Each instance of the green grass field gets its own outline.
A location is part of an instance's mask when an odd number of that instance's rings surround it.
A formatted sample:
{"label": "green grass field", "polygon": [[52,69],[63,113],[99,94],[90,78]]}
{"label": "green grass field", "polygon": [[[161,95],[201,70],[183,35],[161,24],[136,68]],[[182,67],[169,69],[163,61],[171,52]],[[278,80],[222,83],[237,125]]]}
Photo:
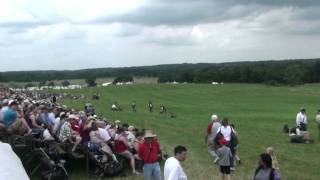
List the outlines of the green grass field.
{"label": "green grass field", "polygon": [[[266,146],[273,146],[277,154],[283,179],[292,180],[320,180],[320,146],[317,135],[315,116],[316,110],[320,109],[320,85],[316,84],[293,87],[273,87],[262,85],[234,84],[228,84],[216,86],[212,85],[202,85],[188,84],[184,85],[156,84],[142,85],[117,86],[98,88],[89,88],[67,91],[74,94],[84,94],[90,97],[94,92],[99,92],[103,97],[98,101],[93,101],[97,111],[102,114],[110,120],[118,119],[141,128],[143,120],[144,128],[151,129],[156,133],[165,153],[172,155],[172,151],[175,145],[182,144],[188,148],[188,159],[183,164],[189,180],[210,180],[219,178],[219,170],[207,152],[207,148],[204,142],[205,131],[212,113],[217,113],[220,118],[228,117],[235,126],[240,136],[240,144],[238,148],[238,154],[243,162],[237,169],[233,175],[233,179],[251,179],[257,164],[259,154],[265,151]],[[295,122],[295,116],[301,106],[306,107],[309,120],[309,129],[312,137],[316,139],[316,144],[289,144],[287,135],[281,132],[283,125],[288,124],[291,128]],[[177,118],[171,118],[165,115],[160,115],[158,109],[161,104],[165,104],[169,110],[176,114]],[[62,100],[61,103],[83,110],[84,102],[69,100]],[[110,108],[113,101],[118,102],[125,111],[119,112],[111,112]],[[72,171],[73,179],[88,179],[82,171]],[[154,113],[149,113],[147,109],[148,100],[152,100],[157,109]],[[136,100],[138,113],[131,112],[130,102]],[[130,177],[116,179],[142,179],[142,176]]]}

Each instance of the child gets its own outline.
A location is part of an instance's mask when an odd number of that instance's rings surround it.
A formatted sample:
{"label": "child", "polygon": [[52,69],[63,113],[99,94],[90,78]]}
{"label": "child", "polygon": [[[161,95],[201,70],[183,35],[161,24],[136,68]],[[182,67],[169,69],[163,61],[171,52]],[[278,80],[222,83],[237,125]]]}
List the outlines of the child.
{"label": "child", "polygon": [[230,160],[231,162],[232,154],[230,148],[226,146],[227,142],[225,138],[221,138],[219,142],[221,146],[217,151],[217,154],[219,158],[218,162],[220,166],[221,175],[221,179],[224,180],[226,178],[227,180],[231,180],[230,165],[231,165]]}
{"label": "child", "polygon": [[267,155],[268,153],[271,157],[272,161],[272,168],[274,168],[274,169],[279,171],[280,170],[276,155],[275,154],[273,147],[269,147],[266,149]]}

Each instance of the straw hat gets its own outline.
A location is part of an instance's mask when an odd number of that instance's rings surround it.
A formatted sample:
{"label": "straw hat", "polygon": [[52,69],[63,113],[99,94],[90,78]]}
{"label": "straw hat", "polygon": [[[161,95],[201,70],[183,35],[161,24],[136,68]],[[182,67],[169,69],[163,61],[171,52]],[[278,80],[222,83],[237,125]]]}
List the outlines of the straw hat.
{"label": "straw hat", "polygon": [[145,134],[144,138],[153,138],[157,136],[157,135],[152,133],[152,131],[148,130],[145,132]]}

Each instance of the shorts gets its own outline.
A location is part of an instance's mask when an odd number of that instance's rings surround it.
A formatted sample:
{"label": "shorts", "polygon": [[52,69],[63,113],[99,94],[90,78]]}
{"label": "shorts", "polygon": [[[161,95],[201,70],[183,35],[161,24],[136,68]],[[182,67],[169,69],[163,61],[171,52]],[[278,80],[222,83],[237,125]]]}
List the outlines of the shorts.
{"label": "shorts", "polygon": [[220,166],[220,171],[223,175],[224,174],[230,175],[231,171],[230,170],[230,166]]}
{"label": "shorts", "polygon": [[119,153],[117,153],[124,157],[130,160],[133,156],[131,152],[127,150],[126,151]]}

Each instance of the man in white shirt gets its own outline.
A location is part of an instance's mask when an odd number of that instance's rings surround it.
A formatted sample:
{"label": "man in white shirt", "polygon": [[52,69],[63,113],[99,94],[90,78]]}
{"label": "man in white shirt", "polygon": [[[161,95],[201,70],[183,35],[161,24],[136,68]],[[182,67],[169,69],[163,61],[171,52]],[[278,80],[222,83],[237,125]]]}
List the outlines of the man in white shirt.
{"label": "man in white shirt", "polygon": [[0,179],[7,180],[29,180],[29,178],[24,168],[20,159],[15,153],[9,144],[0,142],[0,154],[1,154],[0,158],[0,162],[2,162],[0,165]]}
{"label": "man in white shirt", "polygon": [[307,117],[305,108],[301,108],[299,113],[297,114],[296,121],[296,125],[300,127],[302,131],[307,131]]}
{"label": "man in white shirt", "polygon": [[180,162],[185,161],[187,154],[187,149],[183,146],[178,146],[174,149],[174,153],[176,155],[167,159],[164,166],[164,180],[187,180],[187,177],[180,163]]}
{"label": "man in white shirt", "polygon": [[320,141],[320,110],[318,110],[316,117],[316,119],[318,127],[318,133],[319,137],[318,137]]}

